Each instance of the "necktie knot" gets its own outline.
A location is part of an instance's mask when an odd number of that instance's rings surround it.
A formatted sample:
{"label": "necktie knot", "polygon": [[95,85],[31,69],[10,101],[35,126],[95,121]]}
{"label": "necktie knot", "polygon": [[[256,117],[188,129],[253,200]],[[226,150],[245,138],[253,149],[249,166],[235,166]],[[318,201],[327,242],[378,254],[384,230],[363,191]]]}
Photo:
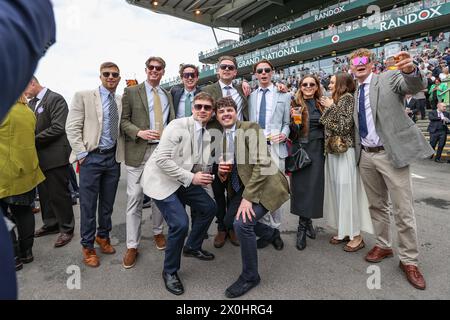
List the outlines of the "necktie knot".
{"label": "necktie knot", "polygon": [[227,96],[230,96],[231,95],[231,91],[229,91],[233,88],[230,86],[225,86],[224,88],[227,92],[226,91]]}

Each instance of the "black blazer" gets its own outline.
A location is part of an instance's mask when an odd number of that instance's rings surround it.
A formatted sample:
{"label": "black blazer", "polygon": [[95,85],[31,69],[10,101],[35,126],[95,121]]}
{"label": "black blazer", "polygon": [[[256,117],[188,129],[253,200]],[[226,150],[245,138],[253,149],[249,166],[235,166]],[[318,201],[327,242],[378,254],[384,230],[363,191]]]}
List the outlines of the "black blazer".
{"label": "black blazer", "polygon": [[35,139],[40,168],[44,171],[69,164],[69,157],[71,150],[65,131],[65,126],[68,113],[68,106],[65,100],[60,94],[48,90],[34,112],[37,120],[35,133],[36,133]]}
{"label": "black blazer", "polygon": [[410,108],[410,109],[412,112],[413,113],[408,115],[408,116],[413,119],[415,119],[415,116],[420,110],[419,104],[417,99],[413,98],[410,99],[409,104],[405,98],[405,108]]}
{"label": "black blazer", "polygon": [[[443,124],[442,120],[438,117],[438,115],[437,110],[432,110],[434,111],[429,112],[429,121],[430,119],[429,125],[427,131],[431,134],[435,133],[444,128],[444,132],[447,134],[449,130],[447,125]],[[443,111],[444,116],[450,119],[450,115],[449,112],[445,111],[444,113]]]}
{"label": "black blazer", "polygon": [[[175,110],[175,117],[178,113],[179,103],[184,91],[184,86],[175,86],[171,88],[170,92],[172,96]],[[197,86],[194,92],[194,96],[197,94],[201,91],[199,87]]]}

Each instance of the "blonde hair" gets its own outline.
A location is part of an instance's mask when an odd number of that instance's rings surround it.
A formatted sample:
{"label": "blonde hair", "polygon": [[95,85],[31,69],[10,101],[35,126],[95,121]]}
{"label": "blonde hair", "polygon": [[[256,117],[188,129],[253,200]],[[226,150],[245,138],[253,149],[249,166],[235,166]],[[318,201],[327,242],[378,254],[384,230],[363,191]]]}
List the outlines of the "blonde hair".
{"label": "blonde hair", "polygon": [[26,98],[24,94],[23,94],[17,99],[17,103],[20,103],[28,105],[27,99]]}
{"label": "blonde hair", "polygon": [[348,57],[350,60],[356,57],[361,57],[366,56],[364,57],[369,57],[371,62],[372,62],[375,60],[375,56],[373,52],[370,50],[366,48],[361,48],[352,52]]}

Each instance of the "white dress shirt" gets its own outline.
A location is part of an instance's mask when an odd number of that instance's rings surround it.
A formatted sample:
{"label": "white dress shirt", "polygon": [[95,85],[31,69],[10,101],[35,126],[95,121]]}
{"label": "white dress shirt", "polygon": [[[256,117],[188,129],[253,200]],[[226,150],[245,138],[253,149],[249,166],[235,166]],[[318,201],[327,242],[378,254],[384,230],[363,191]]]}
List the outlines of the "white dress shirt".
{"label": "white dress shirt", "polygon": [[[270,135],[271,133],[271,125],[270,127],[273,111],[273,102],[274,86],[272,83],[270,86],[265,89],[269,89],[268,90],[265,95],[266,97],[266,109],[265,126],[264,133],[266,137]],[[261,103],[263,95],[263,88],[259,87],[257,93],[257,104],[256,117],[257,123],[259,120]]]}
{"label": "white dress shirt", "polygon": [[[239,93],[236,88],[235,89],[232,83],[228,86],[232,88],[230,89],[229,89],[231,96],[235,102],[237,106],[237,116],[238,120],[242,121],[243,119],[243,115],[242,110],[243,106],[243,99]],[[219,84],[222,90],[222,96],[226,98],[228,89],[224,89],[229,85],[224,84],[221,80],[219,80]]]}
{"label": "white dress shirt", "polygon": [[191,95],[190,99],[191,101],[191,106],[193,106],[194,97],[195,87],[193,91],[187,91],[185,88],[179,102],[177,110],[176,118],[182,118],[186,116],[185,113],[185,103],[187,95],[189,92]]}
{"label": "white dress shirt", "polygon": [[[149,109],[150,125],[150,129],[154,130],[155,128],[155,118],[153,104],[153,87],[147,82],[149,81],[145,81],[145,85],[148,103]],[[156,87],[161,103],[163,118],[163,127],[167,126],[167,122],[169,117],[169,112],[170,108],[169,105],[169,101],[166,95],[162,90],[160,86],[159,86],[157,87]]]}
{"label": "white dress shirt", "polygon": [[[374,122],[374,118],[372,114],[372,110],[370,104],[370,84],[373,76],[372,72],[363,83],[365,84],[364,88],[365,96],[365,103],[366,121],[368,130],[368,134],[365,138],[361,137],[361,142],[363,146],[370,147],[374,147],[381,146],[382,144],[381,140],[376,131]],[[359,93],[358,95],[358,103],[359,101]]]}

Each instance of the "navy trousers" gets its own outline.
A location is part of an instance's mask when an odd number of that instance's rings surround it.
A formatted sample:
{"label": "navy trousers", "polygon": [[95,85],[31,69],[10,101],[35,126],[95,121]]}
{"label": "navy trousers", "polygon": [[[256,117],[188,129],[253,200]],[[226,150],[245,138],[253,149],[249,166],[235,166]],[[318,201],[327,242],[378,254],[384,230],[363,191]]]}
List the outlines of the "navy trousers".
{"label": "navy trousers", "polygon": [[97,235],[101,238],[109,238],[109,234],[112,228],[111,218],[117,189],[120,176],[120,164],[116,162],[115,157],[115,150],[103,154],[90,152],[80,167],[79,177],[80,179],[79,187],[80,205],[80,223],[81,245],[87,248],[93,248],[96,232],[96,222],[97,202],[98,200],[98,224]]}
{"label": "navy trousers", "polygon": [[165,252],[164,271],[169,274],[177,272],[180,268],[181,257],[184,241],[187,235],[189,227],[189,220],[184,206],[187,205],[196,212],[196,217],[193,222],[191,231],[186,243],[186,247],[195,250],[201,249],[204,238],[212,221],[216,214],[217,207],[214,201],[201,186],[192,185],[187,188],[181,187],[174,193],[168,197],[162,200],[154,200],[169,227]]}

